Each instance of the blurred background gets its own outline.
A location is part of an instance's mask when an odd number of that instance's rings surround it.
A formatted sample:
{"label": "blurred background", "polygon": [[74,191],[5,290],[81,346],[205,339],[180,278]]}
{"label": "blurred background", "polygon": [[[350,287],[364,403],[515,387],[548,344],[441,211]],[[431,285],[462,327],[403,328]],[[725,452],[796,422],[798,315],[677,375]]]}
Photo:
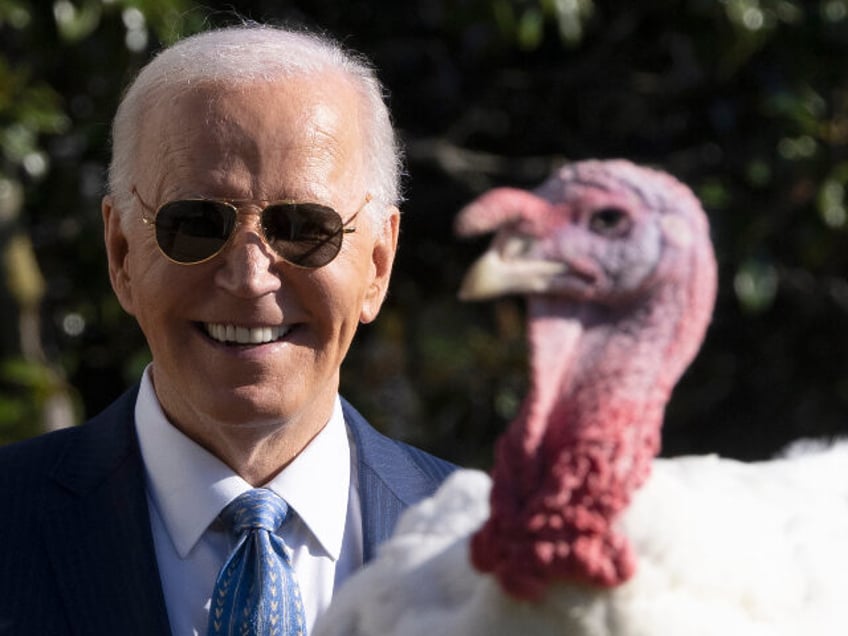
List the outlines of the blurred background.
{"label": "blurred background", "polygon": [[458,462],[483,467],[490,465],[491,443],[514,414],[526,387],[523,306],[518,300],[462,305],[455,296],[463,271],[487,241],[460,242],[451,235],[451,218],[472,197],[498,184],[532,188],[568,159],[624,157],[662,167],[689,184],[707,207],[720,263],[720,293],[714,320],[701,353],[673,394],[664,429],[664,454],[716,452],[744,459],[765,458],[796,438],[848,433],[848,198],[848,0],[641,0],[637,3],[584,0],[235,0],[220,4],[175,0],[0,0],[0,445],[93,416],[135,381],[149,358],[140,332],[111,295],[105,263],[99,205],[109,153],[109,125],[122,89],[141,65],[161,46],[193,32],[250,19],[324,30],[372,58],[379,70],[406,150],[408,169],[400,251],[390,296],[378,322],[362,329],[344,368],[342,392],[379,428]]}

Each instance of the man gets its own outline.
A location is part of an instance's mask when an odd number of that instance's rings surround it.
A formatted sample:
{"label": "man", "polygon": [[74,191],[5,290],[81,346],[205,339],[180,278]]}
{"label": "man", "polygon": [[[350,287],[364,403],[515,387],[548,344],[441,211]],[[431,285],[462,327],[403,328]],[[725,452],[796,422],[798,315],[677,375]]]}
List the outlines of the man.
{"label": "man", "polygon": [[243,492],[260,487],[280,495],[290,509],[279,531],[300,585],[307,628],[329,603],[333,589],[372,555],[405,507],[432,493],[453,466],[377,433],[338,395],[339,369],[358,325],[375,319],[385,296],[398,238],[398,151],[378,82],[366,64],[322,38],[265,27],[242,27],[200,34],[168,48],[143,69],[126,93],[114,120],[109,189],[102,205],[110,279],[122,307],[136,318],[152,352],[152,362],[138,385],[85,425],[0,449],[0,632],[14,634],[206,634],[213,586],[234,543],[218,514]]}

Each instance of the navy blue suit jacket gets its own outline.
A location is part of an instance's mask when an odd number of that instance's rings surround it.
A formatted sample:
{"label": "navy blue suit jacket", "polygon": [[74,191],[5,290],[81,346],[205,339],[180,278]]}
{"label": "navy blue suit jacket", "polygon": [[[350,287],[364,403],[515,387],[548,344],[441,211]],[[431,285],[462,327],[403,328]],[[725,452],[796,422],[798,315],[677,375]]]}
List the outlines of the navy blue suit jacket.
{"label": "navy blue suit jacket", "polygon": [[[0,449],[0,634],[16,635],[152,636],[171,634],[157,567],[146,499],[144,470],[134,427],[135,386],[97,417],[80,426],[52,433]],[[354,408],[343,400],[344,417],[356,443],[366,561],[373,557],[376,546],[389,536],[402,510],[433,492],[455,466],[412,447],[390,439],[375,431]]]}

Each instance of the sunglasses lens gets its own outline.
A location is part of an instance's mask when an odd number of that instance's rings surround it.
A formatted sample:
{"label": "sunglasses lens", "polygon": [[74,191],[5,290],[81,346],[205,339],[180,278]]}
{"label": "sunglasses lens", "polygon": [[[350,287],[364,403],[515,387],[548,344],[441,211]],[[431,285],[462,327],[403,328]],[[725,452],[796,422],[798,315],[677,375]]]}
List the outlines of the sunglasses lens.
{"label": "sunglasses lens", "polygon": [[325,265],[334,259],[340,250],[343,238],[343,223],[339,214],[327,206],[311,203],[298,203],[296,204],[278,204],[269,206],[264,212],[262,222],[264,232],[269,243],[278,254],[291,263],[304,267],[315,268]]}
{"label": "sunglasses lens", "polygon": [[200,200],[182,200],[168,203],[159,209],[155,219],[157,241],[159,246],[168,257],[180,263],[192,263],[205,260],[216,254],[225,244],[233,230],[236,214],[234,209],[221,202]]}

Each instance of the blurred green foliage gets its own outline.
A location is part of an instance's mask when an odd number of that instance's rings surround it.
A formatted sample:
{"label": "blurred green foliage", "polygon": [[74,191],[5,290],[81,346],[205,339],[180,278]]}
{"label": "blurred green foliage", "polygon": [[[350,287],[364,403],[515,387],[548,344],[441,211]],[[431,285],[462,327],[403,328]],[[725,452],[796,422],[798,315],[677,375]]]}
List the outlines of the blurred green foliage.
{"label": "blurred green foliage", "polygon": [[192,4],[176,0],[97,0],[32,3],[19,0],[0,0],[0,31],[4,40],[0,55],[0,302],[3,306],[0,329],[0,443],[19,439],[81,419],[82,413],[92,413],[91,392],[109,394],[110,386],[78,385],[67,380],[84,370],[84,360],[104,356],[98,367],[118,373],[145,355],[137,337],[112,355],[110,343],[88,345],[86,320],[94,321],[96,329],[114,327],[116,336],[132,328],[109,293],[102,257],[99,200],[108,148],[108,123],[128,75],[145,59],[153,32],[156,42],[173,40],[183,31],[200,30],[205,18],[202,12],[191,12]]}
{"label": "blurred green foliage", "polygon": [[0,0],[0,204],[5,182],[24,189],[18,214],[0,213],[0,249],[18,235],[29,241],[48,287],[39,302],[42,359],[28,359],[14,337],[19,300],[9,293],[10,274],[4,270],[0,301],[4,302],[0,381],[0,441],[35,433],[42,384],[10,372],[20,360],[52,370],[88,416],[98,411],[134,380],[148,358],[139,332],[111,296],[102,248],[99,206],[108,154],[108,126],[123,87],[138,67],[163,44],[185,34],[246,19],[305,25],[332,33],[373,58],[390,93],[390,103],[407,149],[409,174],[400,251],[391,294],[380,320],[361,331],[344,369],[342,391],[380,427],[462,463],[488,465],[491,441],[515,413],[526,385],[522,308],[518,300],[466,306],[454,299],[463,271],[486,242],[460,243],[451,236],[451,220],[461,206],[483,190],[498,185],[533,187],[564,160],[622,156],[665,168],[691,185],[708,209],[720,263],[720,298],[704,350],[677,389],[667,414],[665,452],[717,452],[744,458],[763,458],[797,437],[845,434],[848,399],[848,249],[848,72],[848,0],[646,0],[636,3],[589,0],[349,0],[234,0],[216,7],[186,0],[59,0],[41,3]]}

